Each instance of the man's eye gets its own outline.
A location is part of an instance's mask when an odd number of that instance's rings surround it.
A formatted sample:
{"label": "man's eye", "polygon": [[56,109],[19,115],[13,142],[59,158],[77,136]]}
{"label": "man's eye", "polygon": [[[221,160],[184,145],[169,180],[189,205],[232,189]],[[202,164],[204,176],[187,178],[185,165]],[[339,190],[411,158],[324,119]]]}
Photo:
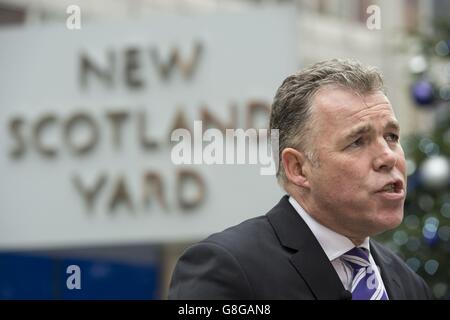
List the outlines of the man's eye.
{"label": "man's eye", "polygon": [[349,147],[358,147],[362,145],[363,145],[364,141],[365,140],[361,137],[357,139],[350,144]]}
{"label": "man's eye", "polygon": [[399,137],[398,135],[394,133],[391,133],[386,136],[387,141],[392,142],[397,142],[399,141]]}

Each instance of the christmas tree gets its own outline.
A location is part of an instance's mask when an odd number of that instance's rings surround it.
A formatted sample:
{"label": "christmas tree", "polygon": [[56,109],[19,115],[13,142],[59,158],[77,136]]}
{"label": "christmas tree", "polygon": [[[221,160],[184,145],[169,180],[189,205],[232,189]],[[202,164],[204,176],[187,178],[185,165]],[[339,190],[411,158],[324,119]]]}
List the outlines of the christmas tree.
{"label": "christmas tree", "polygon": [[405,201],[405,217],[402,225],[395,230],[382,234],[377,238],[396,252],[415,271],[422,276],[429,285],[435,297],[439,299],[450,299],[450,135],[450,25],[441,23],[436,26],[432,36],[423,34],[418,37],[420,41],[420,50],[410,61],[410,68],[412,76],[411,97],[418,108],[424,108],[434,115],[435,120],[433,126],[429,132],[406,137],[402,142],[407,162],[408,184],[407,197]]}

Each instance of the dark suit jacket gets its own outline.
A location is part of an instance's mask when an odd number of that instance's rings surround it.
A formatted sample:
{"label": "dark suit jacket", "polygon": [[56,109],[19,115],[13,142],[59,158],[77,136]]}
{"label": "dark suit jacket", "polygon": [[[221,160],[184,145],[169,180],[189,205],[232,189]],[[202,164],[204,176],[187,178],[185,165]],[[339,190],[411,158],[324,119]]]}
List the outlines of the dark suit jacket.
{"label": "dark suit jacket", "polygon": [[[169,299],[345,299],[346,292],[335,270],[318,242],[306,224],[288,201],[288,196],[284,196],[278,204],[264,216],[257,217],[213,235],[187,249],[180,258],[174,270],[169,292]],[[423,279],[416,274],[397,256],[377,242],[370,240],[371,252],[375,261],[380,268],[383,281],[390,299],[431,299],[431,293]]]}

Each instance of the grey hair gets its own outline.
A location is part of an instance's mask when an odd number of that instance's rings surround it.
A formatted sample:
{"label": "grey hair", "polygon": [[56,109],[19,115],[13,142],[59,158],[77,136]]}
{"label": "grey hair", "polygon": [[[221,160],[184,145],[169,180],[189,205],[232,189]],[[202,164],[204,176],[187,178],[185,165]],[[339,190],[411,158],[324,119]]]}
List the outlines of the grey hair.
{"label": "grey hair", "polygon": [[283,187],[287,181],[281,158],[281,154],[284,149],[291,147],[303,152],[312,163],[317,162],[315,150],[310,146],[310,137],[307,133],[312,127],[311,119],[313,98],[320,88],[330,85],[339,86],[353,90],[358,94],[363,95],[377,91],[384,91],[383,84],[383,77],[380,71],[374,67],[364,65],[355,60],[347,60],[333,59],[316,63],[287,77],[277,91],[273,101],[270,120],[270,130],[278,129],[279,139],[278,150],[274,150],[274,154],[278,155],[278,161],[277,179]]}

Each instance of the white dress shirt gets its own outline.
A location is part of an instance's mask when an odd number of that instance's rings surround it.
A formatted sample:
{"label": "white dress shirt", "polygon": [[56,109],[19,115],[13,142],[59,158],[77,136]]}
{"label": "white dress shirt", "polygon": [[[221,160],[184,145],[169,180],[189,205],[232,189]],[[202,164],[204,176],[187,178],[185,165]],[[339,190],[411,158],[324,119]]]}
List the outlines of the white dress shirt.
{"label": "white dress shirt", "polygon": [[[294,208],[305,222],[319,243],[335,269],[345,289],[351,291],[351,287],[353,278],[352,268],[340,258],[341,256],[351,249],[355,247],[351,240],[344,236],[337,233],[321,224],[309,215],[293,197],[289,197],[289,201]],[[379,282],[383,287],[384,291],[386,291],[380,273],[379,269],[374,260],[370,252],[369,237],[367,237],[359,247],[362,247],[368,250],[369,254],[369,260]]]}

